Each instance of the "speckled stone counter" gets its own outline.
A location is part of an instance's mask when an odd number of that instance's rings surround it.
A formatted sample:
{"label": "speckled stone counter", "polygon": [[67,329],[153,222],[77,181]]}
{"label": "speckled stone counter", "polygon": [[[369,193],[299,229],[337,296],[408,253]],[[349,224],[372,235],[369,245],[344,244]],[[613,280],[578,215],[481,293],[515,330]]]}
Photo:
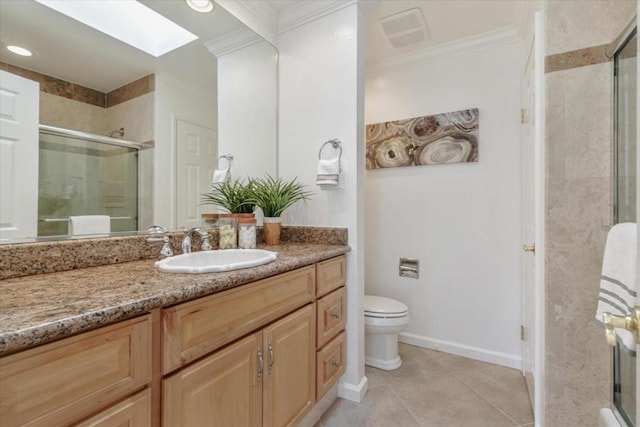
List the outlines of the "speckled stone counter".
{"label": "speckled stone counter", "polygon": [[156,271],[153,260],[144,260],[8,279],[0,281],[0,356],[11,353],[145,313],[159,307],[165,307],[265,278],[347,253],[349,249],[347,245],[328,244],[284,243],[278,246],[264,247],[279,253],[276,261],[259,267],[222,273],[196,274],[169,274]]}

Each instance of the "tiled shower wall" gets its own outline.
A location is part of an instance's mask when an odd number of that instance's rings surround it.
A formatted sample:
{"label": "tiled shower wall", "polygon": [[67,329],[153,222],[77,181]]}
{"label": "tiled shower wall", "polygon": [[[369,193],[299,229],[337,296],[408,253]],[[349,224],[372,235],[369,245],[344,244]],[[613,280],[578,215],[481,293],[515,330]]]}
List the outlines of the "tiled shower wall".
{"label": "tiled shower wall", "polygon": [[605,45],[611,43],[623,30],[635,12],[636,0],[585,1],[581,0],[552,0],[547,3],[546,14],[546,178],[546,396],[546,427],[597,426],[599,408],[609,406],[611,397],[611,351],[605,342],[603,329],[596,325],[595,319],[602,259],[607,230],[612,223],[611,187],[612,165],[613,63],[604,54]]}

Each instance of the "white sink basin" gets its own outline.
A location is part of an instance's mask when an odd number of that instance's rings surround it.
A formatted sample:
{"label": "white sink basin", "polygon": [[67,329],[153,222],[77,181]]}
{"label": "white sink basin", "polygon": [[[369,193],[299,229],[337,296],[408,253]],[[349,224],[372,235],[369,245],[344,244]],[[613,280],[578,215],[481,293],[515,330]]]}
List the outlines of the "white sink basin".
{"label": "white sink basin", "polygon": [[205,273],[229,271],[259,266],[274,261],[278,253],[260,249],[225,249],[227,250],[204,251],[188,253],[166,258],[155,263],[156,268],[160,271],[167,273]]}

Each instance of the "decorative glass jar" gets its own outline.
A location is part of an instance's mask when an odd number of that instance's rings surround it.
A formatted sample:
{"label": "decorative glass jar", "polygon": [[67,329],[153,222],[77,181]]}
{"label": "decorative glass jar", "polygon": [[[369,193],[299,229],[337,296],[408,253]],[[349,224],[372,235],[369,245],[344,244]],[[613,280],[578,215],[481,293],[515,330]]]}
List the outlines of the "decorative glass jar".
{"label": "decorative glass jar", "polygon": [[232,214],[219,214],[219,249],[233,249],[237,248],[237,217]]}
{"label": "decorative glass jar", "polygon": [[256,218],[244,218],[240,217],[238,221],[238,247],[242,249],[252,249],[256,248]]}

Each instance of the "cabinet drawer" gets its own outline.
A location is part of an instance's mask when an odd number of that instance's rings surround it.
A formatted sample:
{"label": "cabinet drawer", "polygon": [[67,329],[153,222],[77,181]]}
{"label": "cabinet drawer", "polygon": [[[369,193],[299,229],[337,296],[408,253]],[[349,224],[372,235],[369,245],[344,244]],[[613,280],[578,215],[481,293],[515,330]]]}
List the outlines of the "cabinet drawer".
{"label": "cabinet drawer", "polygon": [[343,287],[323,297],[317,301],[317,348],[321,348],[332,338],[345,328],[346,319],[345,316],[345,288]]}
{"label": "cabinet drawer", "polygon": [[345,255],[321,262],[317,264],[317,291],[316,296],[321,297],[327,294],[333,290],[345,285],[346,275],[346,258]]}
{"label": "cabinet drawer", "polygon": [[166,374],[242,336],[255,330],[280,317],[312,301],[315,288],[315,266],[309,266],[250,284],[246,285],[163,310],[163,373]]}
{"label": "cabinet drawer", "polygon": [[320,399],[333,385],[344,372],[346,355],[345,348],[345,333],[342,332],[317,353],[316,370],[317,368],[317,388],[316,401]]}
{"label": "cabinet drawer", "polygon": [[146,427],[151,426],[151,403],[150,390],[146,389],[126,399],[75,426],[76,427],[98,427],[127,426]]}
{"label": "cabinet drawer", "polygon": [[124,397],[150,382],[151,376],[151,317],[147,315],[12,355],[0,359],[0,425],[12,426],[16,425],[45,426],[69,424],[95,413],[116,400]]}

